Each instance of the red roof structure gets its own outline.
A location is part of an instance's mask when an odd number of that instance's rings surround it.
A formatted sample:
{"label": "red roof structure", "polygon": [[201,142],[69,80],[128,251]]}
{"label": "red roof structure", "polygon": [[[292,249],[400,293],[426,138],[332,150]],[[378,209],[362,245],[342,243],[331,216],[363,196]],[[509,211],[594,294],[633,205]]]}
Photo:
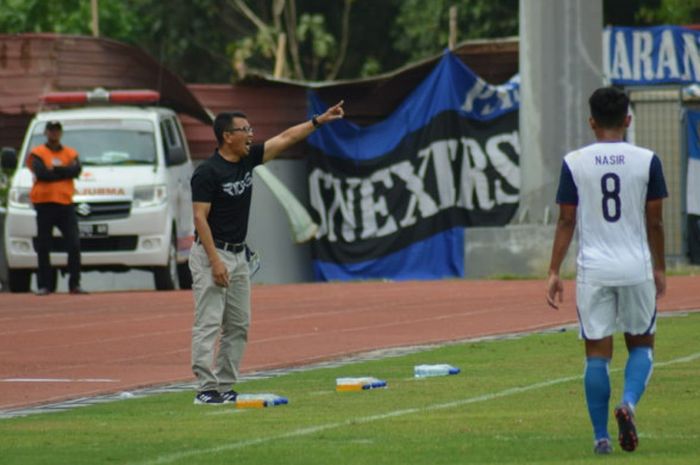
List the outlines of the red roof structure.
{"label": "red roof structure", "polygon": [[[187,86],[204,106],[214,115],[223,111],[239,110],[245,113],[254,129],[254,141],[261,142],[277,134],[291,125],[304,121],[306,114],[306,89],[298,85],[293,85],[272,81],[262,81],[256,84],[191,84]],[[181,118],[192,154],[194,158],[206,158],[211,154],[216,146],[216,141],[211,127],[186,115]],[[286,157],[302,157],[306,145],[298,144],[285,153]]]}
{"label": "red roof structure", "polygon": [[[290,126],[304,120],[307,115],[306,94],[308,90],[315,90],[325,102],[330,105],[345,99],[346,118],[362,126],[375,123],[389,116],[399,105],[432,70],[443,55],[439,54],[419,62],[410,64],[397,70],[371,78],[352,80],[314,83],[277,79],[266,76],[253,75],[236,84],[192,84],[188,86],[204,106],[214,114],[226,110],[241,110],[247,115],[255,130],[255,139],[261,141],[273,136]],[[461,43],[453,51],[473,72],[491,84],[502,84],[518,73],[518,38],[489,40],[474,40]],[[204,157],[211,153],[216,143],[212,131],[190,118],[182,118],[192,151],[196,158]],[[306,145],[302,143],[290,149],[284,156],[294,158],[303,156]]]}
{"label": "red roof structure", "polygon": [[0,145],[18,147],[28,123],[39,108],[39,96],[50,91],[82,91],[100,87],[107,89],[152,89],[160,92],[162,104],[207,123],[211,120],[208,113],[180,79],[139,48],[109,39],[80,36],[40,33],[0,35]]}
{"label": "red roof structure", "polygon": [[[429,73],[443,54],[439,54],[427,59],[375,77],[364,79],[315,83],[293,81],[253,75],[236,84],[192,84],[187,86],[175,75],[157,63],[150,55],[135,47],[108,39],[54,34],[28,34],[0,35],[0,146],[19,147],[27,125],[39,107],[39,96],[50,91],[76,91],[102,87],[108,89],[152,89],[161,92],[162,102],[180,113],[193,157],[198,160],[208,157],[215,147],[215,139],[210,126],[211,116],[221,111],[234,109],[244,111],[255,129],[255,141],[262,141],[307,118],[306,92],[312,88],[328,105],[345,99],[346,118],[360,125],[369,125],[387,117]],[[506,81],[518,72],[518,38],[465,41],[452,50],[471,70],[489,83],[498,84]],[[306,147],[302,142],[283,155],[289,158],[303,157]]]}

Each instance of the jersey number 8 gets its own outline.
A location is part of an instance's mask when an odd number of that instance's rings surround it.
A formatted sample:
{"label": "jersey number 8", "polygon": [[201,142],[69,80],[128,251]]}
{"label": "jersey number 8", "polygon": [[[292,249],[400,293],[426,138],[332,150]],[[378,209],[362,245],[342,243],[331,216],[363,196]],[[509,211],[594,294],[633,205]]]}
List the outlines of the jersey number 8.
{"label": "jersey number 8", "polygon": [[618,175],[614,173],[606,173],[601,177],[602,201],[602,213],[606,221],[611,222],[616,222],[620,219],[621,215],[620,181],[620,179]]}

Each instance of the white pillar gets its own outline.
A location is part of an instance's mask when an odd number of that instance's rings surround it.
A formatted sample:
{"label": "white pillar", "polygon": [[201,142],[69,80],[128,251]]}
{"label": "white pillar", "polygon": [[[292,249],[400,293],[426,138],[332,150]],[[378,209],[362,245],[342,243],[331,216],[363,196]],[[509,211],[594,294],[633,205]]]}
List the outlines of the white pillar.
{"label": "white pillar", "polygon": [[588,98],[593,91],[604,84],[602,60],[602,0],[520,0],[519,22],[520,36],[519,56],[521,85],[520,127],[521,149],[520,166],[522,175],[520,211],[516,219],[524,219],[530,223],[550,222],[556,219],[556,192],[562,158],[568,151],[592,142],[593,137],[588,125]]}

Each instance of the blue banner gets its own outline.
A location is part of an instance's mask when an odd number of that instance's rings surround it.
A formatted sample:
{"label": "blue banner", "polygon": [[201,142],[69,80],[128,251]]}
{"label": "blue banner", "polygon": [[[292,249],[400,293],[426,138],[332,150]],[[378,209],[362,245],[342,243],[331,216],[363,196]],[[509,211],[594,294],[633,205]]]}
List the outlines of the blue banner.
{"label": "blue banner", "polygon": [[613,85],[685,84],[700,82],[700,32],[686,28],[671,26],[659,26],[649,28],[609,27],[604,30],[603,41],[603,52],[604,72]]}
{"label": "blue banner", "polygon": [[[368,127],[361,127],[344,119],[318,129],[308,140],[313,152],[309,158],[309,185],[312,213],[321,228],[312,246],[315,275],[318,280],[388,279],[433,279],[464,276],[464,226],[500,226],[508,223],[518,207],[520,181],[518,124],[519,86],[516,79],[501,86],[492,86],[476,76],[453,54],[446,52],[432,72],[387,119]],[[310,114],[322,113],[327,107],[314,92],[309,92]]]}

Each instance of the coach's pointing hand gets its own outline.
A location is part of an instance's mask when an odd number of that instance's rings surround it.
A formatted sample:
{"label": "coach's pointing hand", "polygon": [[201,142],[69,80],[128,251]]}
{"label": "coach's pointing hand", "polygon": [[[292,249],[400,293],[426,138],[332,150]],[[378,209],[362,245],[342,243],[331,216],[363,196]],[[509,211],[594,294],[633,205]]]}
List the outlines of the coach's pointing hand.
{"label": "coach's pointing hand", "polygon": [[319,124],[324,124],[340,119],[344,118],[344,112],[343,108],[344,100],[341,101],[329,108],[324,113],[320,115],[316,118]]}

